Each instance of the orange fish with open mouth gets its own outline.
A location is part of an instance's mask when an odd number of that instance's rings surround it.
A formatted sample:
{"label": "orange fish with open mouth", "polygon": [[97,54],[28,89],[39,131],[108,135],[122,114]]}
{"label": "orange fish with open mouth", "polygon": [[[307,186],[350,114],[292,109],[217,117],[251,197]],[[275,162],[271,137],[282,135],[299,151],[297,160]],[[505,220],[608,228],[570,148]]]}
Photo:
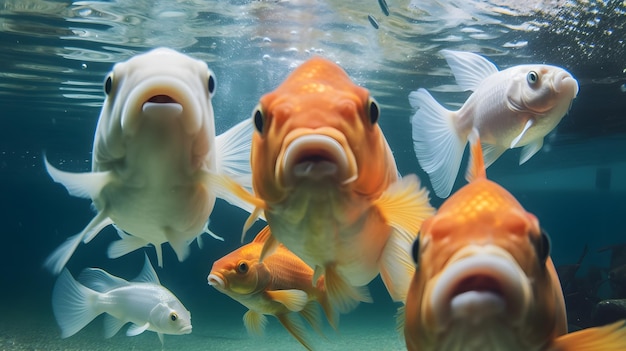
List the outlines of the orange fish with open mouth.
{"label": "orange fish with open mouth", "polygon": [[410,255],[411,245],[424,219],[433,213],[426,190],[422,189],[416,176],[399,177],[394,158],[378,123],[380,112],[378,105],[366,89],[354,84],[342,68],[326,59],[315,57],[302,64],[275,90],[263,96],[253,114],[256,131],[253,136],[251,156],[254,196],[237,188],[231,181],[231,190],[258,207],[244,227],[244,233],[262,210],[272,233],[266,242],[262,258],[280,242],[315,269],[314,280],[324,274],[331,301],[342,312],[349,311],[361,301],[370,301],[365,285],[380,273],[392,299],[403,302],[414,270]]}
{"label": "orange fish with open mouth", "polygon": [[245,245],[221,258],[215,262],[207,279],[210,285],[249,308],[243,318],[246,329],[252,334],[262,334],[267,321],[265,315],[274,315],[281,323],[302,345],[311,351],[312,347],[305,333],[302,325],[296,314],[301,316],[317,331],[321,334],[321,320],[316,303],[321,305],[331,325],[335,327],[338,316],[330,305],[324,285],[324,278],[320,276],[315,285],[311,284],[314,271],[295,255],[281,245],[261,263],[259,259],[262,248],[269,235],[269,228],[266,226],[251,243]]}
{"label": "orange fish with open mouth", "polygon": [[404,312],[404,333],[408,351],[453,350],[526,350],[580,351],[589,350],[626,350],[626,329],[622,321],[603,327],[588,329],[568,334],[564,300],[557,273],[549,255],[549,240],[533,214],[527,212],[511,194],[499,185],[487,179],[478,133],[474,130],[467,178],[471,182],[451,196],[440,208],[437,214],[424,222],[420,234],[413,247],[413,257],[418,266],[408,293]]}

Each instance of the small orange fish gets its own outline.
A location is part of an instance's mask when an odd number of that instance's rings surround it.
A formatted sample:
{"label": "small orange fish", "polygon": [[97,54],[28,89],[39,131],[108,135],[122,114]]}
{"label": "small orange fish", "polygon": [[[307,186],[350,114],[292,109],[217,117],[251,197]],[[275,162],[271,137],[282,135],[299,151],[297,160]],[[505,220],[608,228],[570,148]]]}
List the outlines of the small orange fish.
{"label": "small orange fish", "polygon": [[[267,239],[262,259],[279,241],[315,270],[314,279],[324,274],[332,303],[342,312],[350,311],[361,301],[370,301],[365,285],[380,273],[391,296],[395,301],[404,301],[414,269],[410,256],[410,248],[423,219],[433,213],[426,190],[421,189],[416,175],[400,178],[392,152],[378,124],[380,113],[378,105],[366,89],[354,84],[342,68],[326,59],[315,57],[302,64],[275,90],[263,96],[253,114],[256,131],[252,140],[251,163],[253,171],[253,186],[256,197],[231,187],[233,191],[258,207],[251,219],[262,210],[273,234]],[[249,219],[243,233],[251,224]]]}
{"label": "small orange fish", "polygon": [[471,161],[467,177],[470,183],[451,196],[440,208],[437,214],[424,222],[419,236],[413,247],[413,256],[417,266],[408,294],[404,312],[404,333],[408,351],[449,350],[554,350],[568,351],[573,350],[626,350],[626,329],[623,321],[605,327],[588,329],[566,335],[567,329],[564,299],[555,268],[549,255],[549,241],[534,215],[527,212],[511,194],[499,185],[486,179],[484,163],[478,133],[474,130],[471,151]]}
{"label": "small orange fish", "polygon": [[265,227],[252,242],[232,252],[215,262],[208,277],[208,284],[249,308],[243,318],[246,329],[252,334],[261,334],[267,322],[265,315],[272,315],[279,319],[283,326],[303,345],[309,350],[313,349],[305,334],[304,327],[295,313],[299,314],[317,331],[321,334],[321,323],[316,301],[321,305],[330,323],[334,328],[338,316],[330,305],[324,285],[324,278],[320,277],[315,285],[310,284],[313,278],[313,270],[295,255],[281,245],[270,255],[260,262],[261,251],[265,241],[270,236],[269,228]]}

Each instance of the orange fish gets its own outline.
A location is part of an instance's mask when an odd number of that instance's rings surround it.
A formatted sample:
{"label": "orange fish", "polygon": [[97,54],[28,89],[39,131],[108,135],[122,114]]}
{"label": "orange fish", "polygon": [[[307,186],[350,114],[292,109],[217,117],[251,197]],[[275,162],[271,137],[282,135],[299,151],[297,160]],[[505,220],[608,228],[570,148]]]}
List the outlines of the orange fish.
{"label": "orange fish", "polygon": [[410,248],[423,220],[433,212],[426,190],[421,189],[416,175],[400,178],[392,152],[377,122],[380,116],[379,106],[366,89],[354,84],[342,68],[326,59],[315,57],[300,66],[275,90],[263,96],[253,114],[256,131],[252,139],[251,161],[255,197],[231,186],[231,190],[255,205],[257,209],[244,228],[244,233],[262,209],[273,235],[266,241],[262,259],[279,241],[315,269],[314,280],[323,274],[332,303],[342,312],[350,311],[361,301],[370,301],[365,285],[380,273],[391,296],[395,301],[404,301],[414,269],[410,256]]}
{"label": "orange fish", "polygon": [[413,257],[417,265],[404,308],[404,333],[408,351],[451,350],[559,350],[563,351],[574,350],[626,350],[626,329],[623,321],[605,327],[588,329],[566,335],[567,329],[565,304],[557,273],[549,255],[549,240],[535,216],[525,210],[509,192],[486,177],[480,142],[475,131],[472,142],[470,166],[467,177],[470,183],[451,196],[440,208],[436,215],[424,221],[421,232],[413,248]]}
{"label": "orange fish", "polygon": [[281,245],[261,263],[260,260],[261,250],[270,233],[266,226],[252,242],[232,252],[215,262],[208,277],[208,284],[249,308],[243,318],[246,329],[252,334],[261,334],[267,322],[265,315],[272,315],[279,319],[283,326],[303,345],[308,349],[313,349],[305,334],[305,330],[296,313],[303,317],[313,328],[321,334],[321,323],[316,301],[321,305],[330,323],[334,328],[337,316],[330,305],[325,289],[323,276],[312,286],[313,270],[291,252]]}

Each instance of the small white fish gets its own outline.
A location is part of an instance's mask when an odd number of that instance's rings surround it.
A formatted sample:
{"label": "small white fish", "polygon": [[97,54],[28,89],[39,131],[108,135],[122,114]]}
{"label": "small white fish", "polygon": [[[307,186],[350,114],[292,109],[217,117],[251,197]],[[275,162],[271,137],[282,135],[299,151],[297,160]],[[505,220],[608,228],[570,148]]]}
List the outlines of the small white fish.
{"label": "small white fish", "polygon": [[71,237],[48,258],[45,264],[52,272],[59,273],[70,258],[80,242],[89,243],[106,225],[115,224],[122,239],[111,244],[108,253],[111,258],[119,257],[151,243],[156,248],[159,267],[163,265],[161,243],[169,242],[181,262],[189,253],[189,243],[200,236],[207,228],[207,222],[218,195],[228,201],[241,207],[249,206],[237,198],[217,189],[215,183],[209,180],[209,173],[227,174],[236,178],[245,185],[251,186],[249,159],[252,130],[252,124],[248,119],[216,137],[211,99],[215,91],[215,76],[204,62],[167,48],[158,48],[115,65],[104,82],[105,98],[94,137],[92,171],[87,173],[69,173],[56,169],[45,160],[47,171],[54,180],[64,185],[71,195],[88,198],[93,201],[97,214],[81,232]]}
{"label": "small white fish", "polygon": [[63,270],[56,282],[52,294],[52,302],[53,312],[62,332],[62,339],[73,335],[82,329],[100,314],[107,313],[104,320],[106,338],[113,337],[127,322],[134,323],[128,329],[126,335],[135,336],[147,330],[156,332],[163,345],[163,334],[181,335],[191,333],[192,329],[190,312],[185,308],[175,295],[161,285],[157,276],[146,255],[144,267],[138,277],[130,282],[112,275],[100,269],[94,268],[85,269],[81,274],[78,279],[82,284],[75,280],[67,269]]}
{"label": "small white fish", "polygon": [[443,50],[439,52],[444,56],[461,88],[474,91],[458,111],[450,111],[442,106],[423,88],[409,94],[410,105],[417,110],[412,119],[414,149],[421,167],[429,174],[432,185],[437,196],[444,198],[450,194],[459,170],[462,157],[471,130],[476,127],[482,141],[486,167],[490,165],[508,148],[522,147],[520,165],[525,162],[541,149],[544,137],[553,130],[567,112],[578,92],[578,84],[571,74],[559,67],[541,64],[516,66],[500,71],[490,61],[474,53]]}

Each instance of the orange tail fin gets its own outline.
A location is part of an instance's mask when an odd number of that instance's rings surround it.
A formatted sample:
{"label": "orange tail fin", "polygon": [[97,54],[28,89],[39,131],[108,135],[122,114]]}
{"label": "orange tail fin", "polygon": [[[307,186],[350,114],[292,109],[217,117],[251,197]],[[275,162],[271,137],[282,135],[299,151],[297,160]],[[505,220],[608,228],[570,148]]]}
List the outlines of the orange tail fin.
{"label": "orange tail fin", "polygon": [[555,340],[548,351],[622,351],[626,350],[626,320],[622,320],[602,327],[596,327],[582,330],[565,335]]}
{"label": "orange tail fin", "polygon": [[486,172],[482,148],[479,135],[477,130],[473,129],[470,133],[468,137],[470,144],[470,157],[465,177],[468,182],[478,178],[486,178]]}

